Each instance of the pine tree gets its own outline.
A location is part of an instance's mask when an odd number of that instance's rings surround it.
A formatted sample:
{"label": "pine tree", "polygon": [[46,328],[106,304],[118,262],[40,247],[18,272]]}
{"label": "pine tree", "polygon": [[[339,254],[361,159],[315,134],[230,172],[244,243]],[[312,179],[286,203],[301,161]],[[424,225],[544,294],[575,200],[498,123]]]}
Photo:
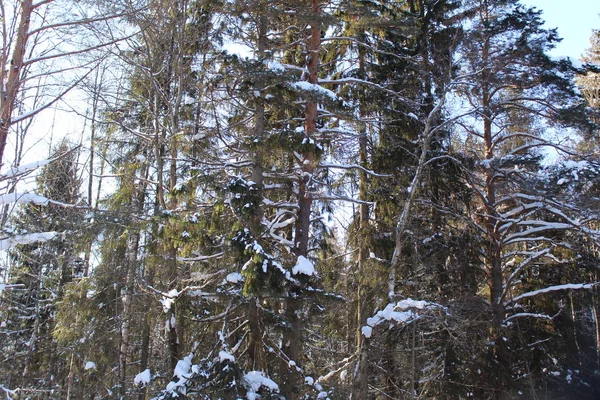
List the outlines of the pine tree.
{"label": "pine tree", "polygon": [[[512,383],[519,370],[530,369],[531,365],[520,366],[514,353],[523,345],[508,321],[535,316],[532,305],[526,306],[520,299],[537,293],[533,288],[524,286],[521,277],[537,265],[547,268],[557,267],[570,245],[556,237],[561,233],[583,230],[595,237],[592,229],[582,226],[565,199],[549,197],[543,184],[543,177],[537,175],[542,154],[539,149],[554,145],[538,132],[549,123],[564,126],[583,120],[581,114],[581,100],[573,90],[572,69],[568,61],[553,61],[545,54],[557,39],[555,31],[543,30],[539,11],[525,8],[515,1],[475,1],[467,4],[473,11],[472,26],[465,38],[461,51],[465,61],[460,72],[470,76],[470,84],[458,93],[473,109],[470,119],[463,119],[460,129],[468,143],[467,151],[474,155],[475,168],[466,179],[475,189],[476,200],[470,223],[480,236],[482,276],[479,289],[488,294],[491,314],[490,363],[487,368],[491,376],[480,383],[497,389],[493,395],[497,398],[516,389]],[[527,389],[533,397],[540,384],[535,377],[530,379]],[[540,289],[549,286],[556,290],[562,287],[546,281],[538,283]]]}

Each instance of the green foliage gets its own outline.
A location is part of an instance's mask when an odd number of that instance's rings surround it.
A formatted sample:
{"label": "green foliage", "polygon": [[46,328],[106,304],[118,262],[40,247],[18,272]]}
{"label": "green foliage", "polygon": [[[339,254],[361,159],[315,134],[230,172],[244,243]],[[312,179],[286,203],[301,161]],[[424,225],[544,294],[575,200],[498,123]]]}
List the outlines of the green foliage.
{"label": "green foliage", "polygon": [[273,256],[265,252],[263,248],[252,236],[249,230],[245,229],[244,231],[239,231],[231,240],[232,249],[237,256],[236,258],[243,264],[242,269],[242,273],[246,279],[244,284],[243,295],[278,295],[283,293],[285,289],[284,283],[289,276],[289,272],[284,269],[280,262],[273,258]]}

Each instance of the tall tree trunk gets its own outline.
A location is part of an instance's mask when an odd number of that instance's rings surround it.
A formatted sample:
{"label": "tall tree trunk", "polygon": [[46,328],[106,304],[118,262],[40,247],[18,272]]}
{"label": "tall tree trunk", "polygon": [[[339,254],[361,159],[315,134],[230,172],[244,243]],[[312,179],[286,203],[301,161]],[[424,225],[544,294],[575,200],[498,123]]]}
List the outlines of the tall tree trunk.
{"label": "tall tree trunk", "polygon": [[[315,156],[313,150],[308,150],[303,156],[301,168],[302,172],[298,187],[298,211],[294,231],[294,237],[295,243],[294,254],[299,257],[308,255],[311,210],[313,201],[310,187],[312,183],[312,177],[314,170]],[[302,365],[303,346],[302,341],[302,333],[303,325],[299,315],[301,308],[301,301],[294,292],[298,289],[292,287],[284,303],[285,315],[290,326],[284,331],[283,340],[283,351],[289,360],[295,362],[298,366]],[[318,85],[319,54],[321,43],[321,24],[319,20],[321,12],[321,3],[317,0],[311,0],[311,17],[313,18],[307,47],[308,55],[308,83]],[[282,379],[281,392],[283,396],[290,400],[298,399],[299,394],[298,388],[300,383],[299,375],[293,366],[288,364],[283,360],[280,368]],[[305,114],[305,135],[308,140],[312,140],[317,130],[318,110],[318,103],[314,100],[309,100],[306,105]]]}
{"label": "tall tree trunk", "polygon": [[126,395],[127,379],[127,366],[129,346],[130,344],[131,327],[133,319],[133,297],[136,278],[137,260],[137,255],[139,243],[139,232],[135,229],[129,235],[127,239],[126,265],[127,271],[125,285],[125,295],[123,301],[121,332],[121,341],[119,355],[119,389],[121,397]]}
{"label": "tall tree trunk", "polygon": [[69,364],[69,373],[67,379],[67,385],[66,400],[70,400],[73,398],[74,386],[75,367],[74,362],[74,354],[71,354],[71,356]]}
{"label": "tall tree trunk", "polygon": [[[368,201],[368,184],[367,173],[363,170],[359,170],[359,198],[362,202],[359,206],[359,221],[358,256],[357,264],[358,268],[356,328],[355,333],[358,357],[353,376],[352,385],[351,399],[366,399],[368,394],[368,362],[369,340],[362,333],[362,326],[366,324],[372,304],[372,288],[364,284],[368,272],[365,266],[369,250],[366,245],[370,242],[365,236],[369,234],[369,206],[366,202]],[[367,132],[366,125],[362,120],[366,115],[363,106],[358,113],[362,121],[359,121],[359,163],[362,168],[368,168]],[[365,80],[365,51],[361,45],[358,50],[358,65],[359,79]],[[360,35],[360,40],[364,41],[364,35]]]}
{"label": "tall tree trunk", "polygon": [[[300,179],[298,193],[299,210],[295,227],[295,254],[298,256],[306,256],[308,251],[310,223],[310,218],[312,203],[312,196],[310,192],[310,186],[314,169],[315,156],[313,150],[308,150],[303,156],[302,164],[301,168],[303,173]],[[311,34],[308,45],[308,82],[312,84],[318,84],[319,57],[319,53],[321,42],[321,25],[318,21],[319,15],[321,11],[320,4],[317,0],[312,0],[312,11],[313,17],[316,21],[311,24]],[[305,116],[305,135],[310,141],[315,134],[317,129],[318,111],[318,103],[313,100],[309,100],[306,105]]]}
{"label": "tall tree trunk", "polygon": [[[119,391],[121,396],[126,396],[127,380],[127,369],[128,355],[130,343],[131,330],[133,319],[133,304],[138,262],[137,258],[138,254],[140,238],[140,228],[134,225],[130,227],[127,241],[125,259],[126,276],[124,286],[123,308],[121,316],[121,338],[119,352]],[[146,194],[145,188],[142,184],[133,195],[132,202],[132,214],[141,214],[145,200]],[[134,174],[130,183],[134,188],[136,178]],[[144,176],[147,172],[147,168],[145,168]]]}
{"label": "tall tree trunk", "polygon": [[[265,367],[261,349],[262,344],[261,339],[262,335],[261,328],[262,323],[259,305],[259,298],[253,297],[249,299],[248,309],[249,323],[249,342],[248,349],[249,363],[252,369],[257,370],[263,370]],[[264,84],[263,80],[259,77],[256,83],[256,89],[260,94],[256,99],[255,105],[254,122],[254,136],[261,144],[265,135],[265,121]],[[263,199],[264,182],[263,167],[264,159],[262,147],[258,146],[253,155],[252,178],[258,192],[258,198]],[[258,44],[257,55],[259,60],[264,59],[267,46],[268,18],[264,13],[259,16],[257,29],[258,39]],[[251,218],[250,225],[251,233],[257,237],[261,230],[261,225],[264,214],[263,204],[256,204],[257,209]],[[261,8],[267,5],[262,3]]]}
{"label": "tall tree trunk", "polygon": [[[485,180],[484,217],[486,233],[486,260],[490,291],[490,300],[492,316],[491,342],[495,344],[491,349],[498,365],[490,367],[499,371],[495,378],[498,388],[504,387],[507,383],[509,367],[508,350],[502,336],[502,327],[505,316],[505,309],[503,295],[503,288],[504,280],[502,268],[502,249],[501,240],[498,230],[496,203],[497,190],[496,173],[490,161],[494,159],[494,147],[492,127],[493,117],[490,108],[492,101],[492,97],[489,85],[485,82],[490,82],[492,72],[487,68],[482,71],[483,76],[482,93],[482,117],[484,149],[484,157],[486,161],[484,174]],[[490,56],[489,51],[490,46],[489,39],[485,39],[482,50],[482,59],[488,61]],[[495,396],[501,396],[502,391],[498,390]]]}

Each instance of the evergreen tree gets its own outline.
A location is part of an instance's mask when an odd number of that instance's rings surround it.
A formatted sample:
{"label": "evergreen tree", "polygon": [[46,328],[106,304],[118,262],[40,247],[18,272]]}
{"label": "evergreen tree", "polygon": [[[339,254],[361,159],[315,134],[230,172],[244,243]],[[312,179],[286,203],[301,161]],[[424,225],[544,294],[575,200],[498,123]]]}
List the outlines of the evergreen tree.
{"label": "evergreen tree", "polygon": [[44,168],[37,179],[39,197],[54,199],[51,203],[45,205],[29,203],[13,214],[12,223],[17,235],[34,235],[40,232],[58,232],[53,239],[44,242],[20,245],[11,251],[8,281],[14,287],[3,300],[3,325],[7,329],[2,343],[6,360],[11,360],[10,369],[3,371],[3,375],[11,377],[5,380],[15,386],[28,390],[56,390],[67,386],[68,362],[71,349],[57,345],[53,337],[53,331],[56,324],[56,302],[63,298],[65,287],[69,282],[83,273],[83,261],[78,255],[79,246],[78,237],[84,233],[83,213],[75,208],[79,205],[81,184],[77,162],[78,153],[65,141],[54,149],[52,155],[55,160]]}
{"label": "evergreen tree", "polygon": [[[530,376],[527,387],[514,383],[520,371],[532,369],[531,361],[519,362],[516,353],[524,344],[508,321],[524,318],[536,318],[533,305],[520,300],[541,292],[523,285],[523,275],[540,264],[546,269],[560,266],[570,245],[558,237],[568,232],[583,231],[595,238],[596,232],[589,226],[583,226],[566,199],[551,197],[544,186],[544,177],[538,174],[542,147],[556,146],[539,133],[550,124],[563,127],[584,120],[581,113],[581,100],[573,90],[572,69],[568,61],[553,61],[545,54],[557,39],[556,32],[543,30],[539,11],[525,8],[516,1],[475,1],[467,4],[473,9],[472,26],[465,38],[461,51],[465,61],[461,72],[470,78],[470,83],[457,93],[473,108],[469,118],[463,119],[458,131],[468,143],[465,150],[474,156],[475,168],[466,179],[474,189],[476,198],[470,222],[478,233],[481,252],[480,264],[483,274],[477,279],[486,284],[478,289],[488,294],[491,314],[490,360],[487,369],[489,376],[480,383],[496,389],[489,393],[498,398],[517,389],[529,390],[532,397],[545,384]],[[543,294],[546,285],[552,291],[567,288],[548,280],[537,283]]]}

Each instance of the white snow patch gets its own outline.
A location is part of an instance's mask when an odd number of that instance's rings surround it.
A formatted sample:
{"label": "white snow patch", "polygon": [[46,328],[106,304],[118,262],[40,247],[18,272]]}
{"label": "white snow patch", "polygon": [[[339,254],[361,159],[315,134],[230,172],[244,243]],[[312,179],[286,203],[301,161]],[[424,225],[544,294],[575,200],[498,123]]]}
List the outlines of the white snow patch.
{"label": "white snow patch", "polygon": [[146,369],[135,376],[134,380],[134,384],[137,385],[146,385],[150,382],[151,378],[151,374],[150,369]]}
{"label": "white snow patch", "polygon": [[285,72],[285,67],[280,63],[276,61],[268,61],[267,64],[267,68],[272,71],[276,73],[280,74]]}
{"label": "white snow patch", "polygon": [[219,358],[221,362],[228,361],[235,362],[235,357],[231,354],[226,351],[222,350],[219,353]]}
{"label": "white snow patch", "polygon": [[174,370],[174,374],[172,375],[176,376],[181,379],[190,373],[191,365],[192,367],[192,362],[193,354],[189,354],[189,355],[178,361]]}
{"label": "white snow patch", "polygon": [[361,331],[363,335],[367,338],[370,338],[372,334],[372,327],[370,326],[362,326]]}
{"label": "white snow patch", "polygon": [[166,314],[170,310],[177,297],[180,293],[176,289],[172,289],[166,294],[163,293],[163,298],[159,301],[161,302],[163,307],[163,310]]}
{"label": "white snow patch", "polygon": [[425,301],[420,301],[414,300],[410,298],[407,298],[407,299],[397,302],[396,307],[402,310],[406,310],[410,308],[424,309],[429,303]]}
{"label": "white snow patch", "polygon": [[0,172],[0,179],[5,179],[12,178],[23,173],[42,167],[50,163],[52,160],[40,160],[32,163],[24,164],[16,167],[12,167],[6,170]]}
{"label": "white snow patch", "polygon": [[225,279],[226,281],[227,282],[236,284],[244,281],[244,278],[242,274],[238,272],[235,272],[228,274]]}
{"label": "white snow patch", "polygon": [[177,362],[173,375],[180,379],[176,382],[172,381],[167,385],[166,390],[170,392],[178,391],[185,394],[185,385],[194,370],[192,363],[193,354],[190,354]]}
{"label": "white snow patch", "polygon": [[437,304],[424,301],[415,300],[408,298],[394,303],[389,303],[384,309],[377,312],[374,316],[367,318],[367,325],[361,328],[361,333],[368,338],[372,335],[372,328],[385,321],[393,321],[402,323],[411,321],[419,318],[419,314],[417,314],[416,310],[434,309],[443,309],[444,307]]}
{"label": "white snow patch", "polygon": [[299,256],[297,262],[297,263],[292,269],[292,273],[295,275],[299,274],[299,273],[310,276],[314,275],[316,271],[312,262],[303,256]]}
{"label": "white snow patch", "polygon": [[91,361],[87,361],[84,367],[84,370],[97,369],[97,367],[95,363]]}
{"label": "white snow patch", "polygon": [[301,81],[297,82],[291,84],[291,87],[296,90],[310,92],[320,96],[326,97],[334,101],[338,99],[334,92],[319,85],[310,83],[306,81]]}
{"label": "white snow patch", "polygon": [[52,239],[59,234],[56,232],[42,232],[40,233],[35,233],[23,235],[17,235],[9,237],[4,239],[0,239],[0,251],[9,249],[17,245],[24,244],[28,244],[36,242],[44,242]]}
{"label": "white snow patch", "polygon": [[37,205],[47,205],[50,201],[48,198],[31,193],[24,193],[15,192],[11,193],[0,195],[0,205],[15,203],[20,204],[33,203]]}
{"label": "white snow patch", "polygon": [[263,386],[272,392],[278,393],[279,389],[278,385],[272,380],[264,375],[264,373],[260,371],[251,371],[246,374],[242,379],[248,391],[246,396],[248,400],[255,400],[261,397],[256,393]]}
{"label": "white snow patch", "polygon": [[142,163],[146,161],[146,157],[143,155],[139,154],[135,156],[136,161],[140,163]]}

